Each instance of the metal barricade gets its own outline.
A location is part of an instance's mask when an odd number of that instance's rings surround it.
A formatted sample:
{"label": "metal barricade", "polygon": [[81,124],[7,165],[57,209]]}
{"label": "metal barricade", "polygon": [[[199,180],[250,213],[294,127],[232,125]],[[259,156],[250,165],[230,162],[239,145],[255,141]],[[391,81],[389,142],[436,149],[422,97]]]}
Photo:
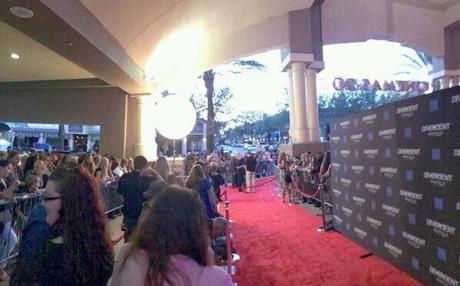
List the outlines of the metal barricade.
{"label": "metal barricade", "polygon": [[[5,268],[7,262],[18,255],[18,245],[21,240],[23,231],[35,207],[37,207],[41,202],[43,197],[43,193],[38,193],[34,194],[17,194],[12,201],[0,200],[0,267]],[[117,193],[118,185],[118,181],[101,184],[101,198],[105,206],[105,211],[107,215],[123,207],[123,197]],[[38,212],[32,215],[42,215]],[[46,215],[44,209],[42,214]]]}
{"label": "metal barricade", "polygon": [[276,167],[273,161],[271,160],[259,160],[256,166],[256,178],[260,178],[269,177],[274,175],[275,167]]}
{"label": "metal barricade", "polygon": [[106,215],[107,214],[109,214],[113,212],[122,208],[123,206],[123,198],[122,196],[118,194],[117,189],[118,191],[118,181],[111,181],[113,182],[105,183],[101,184],[101,192],[103,203],[104,201]]}
{"label": "metal barricade", "polygon": [[[296,199],[300,198],[311,201],[320,207],[323,225],[317,230],[322,231],[333,229],[332,221],[333,213],[333,203],[332,198],[333,198],[330,187],[327,180],[324,184],[319,182],[319,178],[317,174],[311,174],[307,172],[298,172],[293,175],[293,181],[292,183],[295,195],[294,198]],[[278,190],[281,192],[285,185],[283,173],[277,166],[275,169],[275,178],[277,178]]]}
{"label": "metal barricade", "polygon": [[0,267],[5,268],[7,262],[18,254],[18,250],[17,246],[22,236],[22,233],[28,219],[32,213],[32,209],[41,203],[42,197],[42,193],[38,193],[34,194],[19,194],[15,196],[13,201],[0,200],[0,219],[1,223],[0,240]]}

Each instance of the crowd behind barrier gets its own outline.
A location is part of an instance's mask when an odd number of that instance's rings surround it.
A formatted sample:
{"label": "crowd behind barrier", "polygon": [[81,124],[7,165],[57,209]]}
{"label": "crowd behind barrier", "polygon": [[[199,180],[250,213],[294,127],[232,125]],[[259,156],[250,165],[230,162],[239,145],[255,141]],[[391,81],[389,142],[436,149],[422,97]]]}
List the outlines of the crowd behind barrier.
{"label": "crowd behind barrier", "polygon": [[[1,223],[0,228],[0,233],[5,232],[4,227],[11,227],[14,233],[11,235],[6,235],[0,252],[5,252],[0,261],[0,265],[5,263],[17,256],[18,252],[17,246],[20,242],[22,237],[22,233],[32,212],[43,202],[43,193],[40,192],[30,194],[28,193],[16,194],[13,200],[0,200],[0,208],[10,215],[8,224]],[[108,215],[122,208],[123,204],[123,198],[117,193],[118,181],[112,181],[110,182],[102,183],[100,187],[100,192],[102,200],[104,204],[105,212]],[[6,252],[10,247],[15,249],[7,255]]]}
{"label": "crowd behind barrier", "polygon": [[330,184],[331,171],[330,152],[313,154],[308,152],[297,158],[290,158],[288,155],[281,153],[278,159],[275,174],[278,184],[278,189],[284,203],[286,195],[288,198],[288,203],[293,204],[308,203],[321,210],[323,222],[322,230],[328,230],[333,228],[333,217],[332,190]]}
{"label": "crowd behind barrier", "polygon": [[[123,174],[132,173],[135,160],[129,158],[120,160],[106,154],[102,156],[84,153],[75,155],[34,152],[30,154],[22,154],[13,151],[7,154],[0,153],[0,209],[0,242],[1,246],[0,257],[0,280],[5,280],[8,275],[4,270],[9,262],[13,267],[22,257],[18,255],[21,241],[29,241],[23,238],[23,234],[28,222],[38,219],[45,221],[47,214],[42,201],[55,200],[44,192],[48,179],[54,171],[67,164],[74,164],[83,170],[99,184],[99,193],[106,215],[116,213],[120,210],[124,211],[123,192],[120,192],[120,178]],[[256,178],[271,176],[276,172],[275,164],[276,154],[264,152],[258,152],[253,154],[230,156],[226,154],[213,153],[205,158],[201,156],[193,156],[193,161],[186,160],[184,176],[175,173],[175,167],[170,171],[167,161],[164,157],[160,157],[153,166],[149,164],[146,171],[153,170],[164,178],[164,184],[176,184],[189,187],[186,182],[191,180],[187,170],[187,163],[193,166],[200,165],[203,170],[205,180],[209,180],[214,190],[221,207],[212,220],[225,221],[225,227],[219,237],[214,237],[216,260],[226,267],[229,274],[235,273],[234,259],[235,255],[231,240],[230,203],[227,196],[230,183],[235,184],[236,172],[240,173],[243,179],[240,183],[245,186],[244,176],[248,173],[241,174],[241,169],[236,167],[237,163],[244,171],[248,166],[248,171],[253,172]],[[256,162],[253,167],[249,167],[251,159]],[[216,192],[220,185],[222,185],[222,191]],[[111,242],[119,242],[121,238]],[[204,199],[205,205],[209,203]],[[203,199],[202,193],[199,199]],[[216,181],[216,177],[221,179]]]}

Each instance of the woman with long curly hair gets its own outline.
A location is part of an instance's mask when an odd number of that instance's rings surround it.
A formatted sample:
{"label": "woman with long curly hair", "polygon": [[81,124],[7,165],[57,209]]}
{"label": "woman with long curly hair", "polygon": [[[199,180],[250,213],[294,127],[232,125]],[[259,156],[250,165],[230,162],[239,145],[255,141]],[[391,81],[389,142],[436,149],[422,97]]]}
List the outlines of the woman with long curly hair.
{"label": "woman with long curly hair", "polygon": [[146,215],[144,220],[134,234],[132,241],[125,246],[118,257],[112,281],[112,286],[137,285],[161,286],[165,285],[186,286],[199,286],[203,285],[224,286],[232,285],[231,277],[223,270],[212,265],[213,258],[210,250],[209,231],[203,205],[195,195],[186,189],[175,186],[169,186],[156,197],[150,210]]}
{"label": "woman with long curly hair", "polygon": [[105,285],[110,277],[113,269],[113,252],[110,238],[106,226],[106,218],[99,195],[98,185],[94,178],[82,167],[74,163],[70,163],[62,165],[51,174],[44,196],[44,204],[46,211],[46,221],[39,220],[32,222],[24,229],[18,260],[12,278],[11,285]]}

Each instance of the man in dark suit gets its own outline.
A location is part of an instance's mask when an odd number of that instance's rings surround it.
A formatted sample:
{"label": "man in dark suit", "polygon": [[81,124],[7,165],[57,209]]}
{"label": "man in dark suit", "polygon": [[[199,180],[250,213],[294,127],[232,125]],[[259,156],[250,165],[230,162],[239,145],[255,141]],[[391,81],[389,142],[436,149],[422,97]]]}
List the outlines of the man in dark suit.
{"label": "man in dark suit", "polygon": [[145,172],[148,168],[148,160],[143,156],[135,156],[133,164],[133,171],[125,174],[119,179],[118,193],[123,196],[124,201],[122,211],[124,217],[123,222],[125,230],[125,241],[128,241],[129,237],[134,231],[138,223],[139,218],[141,214],[145,198],[143,194],[147,189],[143,183],[141,174]]}

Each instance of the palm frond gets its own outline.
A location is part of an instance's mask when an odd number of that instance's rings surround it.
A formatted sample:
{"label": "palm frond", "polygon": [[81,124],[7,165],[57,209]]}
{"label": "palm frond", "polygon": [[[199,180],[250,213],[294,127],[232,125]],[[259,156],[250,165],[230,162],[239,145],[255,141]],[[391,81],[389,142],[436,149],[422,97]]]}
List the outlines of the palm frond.
{"label": "palm frond", "polygon": [[267,68],[265,65],[257,61],[253,60],[237,60],[233,62],[232,65],[247,69],[256,69],[261,71],[265,71]]}
{"label": "palm frond", "polygon": [[406,54],[401,55],[408,60],[410,60],[408,61],[415,65],[420,69],[422,69],[422,66],[419,61],[418,61],[412,57]]}

